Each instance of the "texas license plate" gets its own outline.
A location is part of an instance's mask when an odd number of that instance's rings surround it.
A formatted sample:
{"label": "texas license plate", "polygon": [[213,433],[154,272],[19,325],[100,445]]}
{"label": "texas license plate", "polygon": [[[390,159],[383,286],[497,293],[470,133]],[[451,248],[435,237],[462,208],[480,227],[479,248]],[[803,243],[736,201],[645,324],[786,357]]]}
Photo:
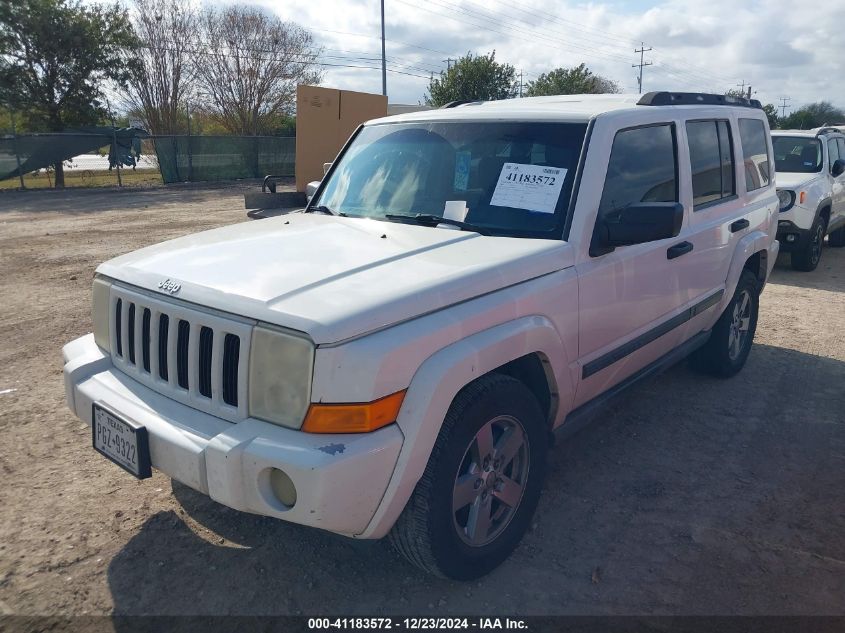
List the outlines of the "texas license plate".
{"label": "texas license plate", "polygon": [[139,479],[151,477],[151,464],[148,440],[147,429],[143,426],[126,421],[98,404],[93,404],[92,436],[94,449]]}

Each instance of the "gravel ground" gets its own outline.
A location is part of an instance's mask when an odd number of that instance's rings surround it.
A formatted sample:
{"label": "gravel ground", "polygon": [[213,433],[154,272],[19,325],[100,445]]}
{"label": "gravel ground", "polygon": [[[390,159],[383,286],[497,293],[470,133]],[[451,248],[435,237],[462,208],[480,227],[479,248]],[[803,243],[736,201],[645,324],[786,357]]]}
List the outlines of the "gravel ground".
{"label": "gravel ground", "polygon": [[827,249],[817,272],[796,274],[780,262],[764,294],[756,343],[744,372],[730,381],[701,378],[683,365],[639,385],[612,403],[593,426],[552,451],[549,478],[533,526],[516,553],[500,568],[479,582],[461,583],[429,578],[400,559],[384,542],[360,542],[227,509],[159,474],[139,483],[90,449],[90,432],[64,405],[60,346],[90,330],[90,280],[97,262],[145,245],[203,229],[244,221],[242,187],[171,187],[138,192],[32,192],[0,195],[0,473],[0,612],[19,614],[458,614],[845,614],[845,249]]}

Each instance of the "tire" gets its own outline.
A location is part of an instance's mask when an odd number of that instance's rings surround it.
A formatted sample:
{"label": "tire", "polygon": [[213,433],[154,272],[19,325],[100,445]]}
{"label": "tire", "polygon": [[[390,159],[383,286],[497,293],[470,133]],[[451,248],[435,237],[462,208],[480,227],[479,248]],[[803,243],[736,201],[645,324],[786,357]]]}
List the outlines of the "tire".
{"label": "tire", "polygon": [[732,377],[743,368],[751,349],[758,319],[760,284],[755,275],[746,269],[741,276],[732,299],[713,328],[709,340],[691,356],[692,365],[696,370],[713,376],[725,378]]}
{"label": "tire", "polygon": [[[524,384],[512,377],[500,374],[490,374],[475,381],[459,392],[449,409],[424,472],[405,508],[389,534],[389,539],[396,550],[416,566],[437,576],[459,580],[471,580],[487,574],[505,560],[517,546],[529,526],[538,502],[545,474],[548,434],[545,418],[536,399]],[[501,464],[497,455],[503,449],[507,450]]]}
{"label": "tire", "polygon": [[833,247],[841,247],[845,246],[845,226],[832,232],[828,236],[828,246]]}
{"label": "tire", "polygon": [[816,269],[820,260],[822,252],[823,241],[825,233],[825,219],[819,215],[814,222],[810,230],[810,234],[806,243],[802,249],[794,251],[791,256],[791,262],[792,268],[799,271],[808,272],[812,271]]}

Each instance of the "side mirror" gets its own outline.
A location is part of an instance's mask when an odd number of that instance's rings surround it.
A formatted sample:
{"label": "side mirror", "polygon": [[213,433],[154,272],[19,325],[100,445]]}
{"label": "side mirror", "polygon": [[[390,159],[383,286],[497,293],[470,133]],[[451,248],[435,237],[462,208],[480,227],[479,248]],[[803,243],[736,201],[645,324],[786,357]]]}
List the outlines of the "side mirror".
{"label": "side mirror", "polygon": [[312,197],[313,197],[320,185],[322,181],[313,181],[308,183],[307,183],[305,192],[307,201],[309,204]]}
{"label": "side mirror", "polygon": [[845,173],[845,159],[838,159],[832,164],[831,172],[834,177],[837,177]]}
{"label": "side mirror", "polygon": [[599,245],[611,248],[665,239],[677,236],[681,229],[684,213],[683,204],[672,202],[646,202],[627,205],[617,213],[603,219],[596,227]]}

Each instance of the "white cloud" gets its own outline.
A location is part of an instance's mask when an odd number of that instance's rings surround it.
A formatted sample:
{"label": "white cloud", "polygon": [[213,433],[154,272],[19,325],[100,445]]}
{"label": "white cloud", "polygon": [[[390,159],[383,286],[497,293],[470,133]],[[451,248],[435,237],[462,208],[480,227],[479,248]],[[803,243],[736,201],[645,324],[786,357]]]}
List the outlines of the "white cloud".
{"label": "white cloud", "polygon": [[[763,102],[777,103],[780,96],[791,96],[793,106],[824,99],[845,108],[842,25],[845,21],[845,0],[775,0],[739,3],[734,0],[668,0],[664,2],[610,0],[585,4],[560,0],[385,0],[387,24],[388,92],[391,102],[414,103],[423,99],[429,74],[446,67],[445,58],[496,50],[497,58],[521,69],[526,80],[555,67],[586,63],[593,71],[618,81],[625,91],[636,91],[635,47],[642,41],[653,50],[645,55],[653,64],[644,70],[644,89],[695,90],[723,92],[744,81]],[[369,69],[326,66],[326,86],[373,92],[381,91],[379,0],[289,0],[285,3],[263,0],[259,3],[282,17],[310,27],[325,48],[325,63],[374,67]]]}

